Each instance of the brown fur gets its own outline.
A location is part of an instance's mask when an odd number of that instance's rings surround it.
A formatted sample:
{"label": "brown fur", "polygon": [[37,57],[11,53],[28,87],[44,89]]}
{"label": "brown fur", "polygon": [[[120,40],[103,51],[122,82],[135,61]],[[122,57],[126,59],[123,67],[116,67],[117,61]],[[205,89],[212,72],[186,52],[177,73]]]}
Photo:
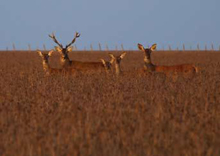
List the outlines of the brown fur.
{"label": "brown fur", "polygon": [[185,64],[183,65],[167,66],[155,66],[155,71],[158,72],[171,73],[175,72],[173,73],[187,73],[185,74],[190,73],[196,73],[198,72],[197,68],[193,65],[189,64]]}
{"label": "brown fur", "polygon": [[101,61],[99,62],[83,62],[71,60],[68,58],[61,61],[61,63],[62,67],[65,68],[71,68],[77,70],[81,72],[103,72],[107,71],[105,69],[105,67]]}
{"label": "brown fur", "polygon": [[115,68],[115,72],[118,77],[121,73],[122,75],[122,71],[120,65],[120,64],[123,58],[125,57],[126,53],[127,52],[124,52],[118,56],[116,56],[110,53],[109,55],[112,59],[112,63],[114,63]]}
{"label": "brown fur", "polygon": [[45,72],[46,75],[62,74],[65,75],[74,75],[76,74],[76,70],[74,69],[57,68],[52,68],[49,64],[49,58],[52,54],[53,50],[49,51],[51,52],[46,53],[42,53],[42,52],[38,50],[39,51],[37,51],[40,56],[41,56],[42,60],[43,68]]}
{"label": "brown fur", "polygon": [[185,64],[169,66],[164,66],[154,65],[151,61],[151,54],[156,48],[156,44],[152,45],[152,47],[150,48],[146,48],[146,49],[140,44],[138,44],[138,48],[144,52],[145,54],[144,60],[145,64],[144,69],[145,67],[145,71],[152,72],[158,72],[166,74],[168,76],[176,75],[174,76],[182,75],[186,77],[192,76],[193,74],[198,73],[198,68],[191,64]]}
{"label": "brown fur", "polygon": [[70,60],[69,56],[68,55],[69,52],[73,50],[72,49],[70,46],[76,41],[76,38],[80,37],[80,34],[76,32],[75,36],[71,43],[70,43],[64,47],[63,45],[58,42],[54,34],[48,36],[53,39],[53,41],[59,46],[55,47],[55,50],[58,51],[61,55],[61,64],[63,68],[72,68],[81,72],[105,72],[105,68],[102,62],[85,62]]}

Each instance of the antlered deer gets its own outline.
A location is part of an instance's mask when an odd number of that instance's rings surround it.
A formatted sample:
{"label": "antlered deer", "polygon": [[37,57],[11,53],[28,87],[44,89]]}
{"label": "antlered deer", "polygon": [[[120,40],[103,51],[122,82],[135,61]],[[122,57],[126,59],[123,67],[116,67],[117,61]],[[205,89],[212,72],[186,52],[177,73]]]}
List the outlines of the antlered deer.
{"label": "antlered deer", "polygon": [[96,72],[100,71],[101,72],[106,71],[105,68],[105,67],[102,62],[84,62],[72,60],[71,61],[68,55],[69,52],[72,51],[72,47],[70,47],[76,40],[76,38],[80,37],[80,34],[76,32],[75,36],[71,43],[70,43],[64,47],[63,46],[63,45],[58,42],[54,34],[48,36],[53,39],[53,40],[58,46],[55,47],[55,48],[61,55],[61,63],[62,67],[67,68],[73,68],[82,72]]}

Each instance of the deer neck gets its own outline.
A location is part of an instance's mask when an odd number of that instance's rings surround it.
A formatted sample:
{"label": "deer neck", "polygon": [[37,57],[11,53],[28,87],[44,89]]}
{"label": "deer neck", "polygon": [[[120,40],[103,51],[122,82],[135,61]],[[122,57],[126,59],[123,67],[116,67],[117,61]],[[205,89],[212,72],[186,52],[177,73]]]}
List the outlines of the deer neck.
{"label": "deer neck", "polygon": [[146,57],[144,59],[144,69],[147,71],[151,71],[149,72],[155,71],[155,65],[150,61],[152,60]]}
{"label": "deer neck", "polygon": [[61,64],[62,66],[66,66],[70,65],[71,62],[69,58],[67,57],[63,58],[65,57],[61,57],[60,62],[61,60]]}
{"label": "deer neck", "polygon": [[47,61],[43,61],[42,65],[43,63],[43,68],[46,73],[48,74],[50,69],[49,65]]}
{"label": "deer neck", "polygon": [[120,75],[121,73],[121,71],[120,64],[117,64],[116,62],[115,67],[116,75]]}

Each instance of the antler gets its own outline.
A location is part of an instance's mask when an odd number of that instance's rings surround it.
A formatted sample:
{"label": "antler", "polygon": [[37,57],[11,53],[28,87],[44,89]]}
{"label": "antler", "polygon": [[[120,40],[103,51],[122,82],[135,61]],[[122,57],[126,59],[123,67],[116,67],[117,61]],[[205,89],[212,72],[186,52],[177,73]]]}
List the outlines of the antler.
{"label": "antler", "polygon": [[50,39],[51,37],[55,43],[61,48],[63,48],[62,44],[59,43],[56,38],[53,32],[50,36],[49,34]]}
{"label": "antler", "polygon": [[71,43],[67,45],[66,44],[66,48],[67,48],[73,44],[76,40],[76,38],[80,37],[80,35],[77,31],[75,34],[75,36]]}

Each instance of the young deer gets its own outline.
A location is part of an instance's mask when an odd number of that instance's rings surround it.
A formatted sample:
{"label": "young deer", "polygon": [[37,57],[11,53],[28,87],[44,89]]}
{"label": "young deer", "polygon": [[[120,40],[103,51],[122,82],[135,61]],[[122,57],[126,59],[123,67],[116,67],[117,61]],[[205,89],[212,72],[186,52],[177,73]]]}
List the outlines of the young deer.
{"label": "young deer", "polygon": [[143,45],[139,44],[138,45],[139,50],[143,51],[145,55],[144,58],[144,70],[148,72],[158,72],[166,74],[168,76],[175,76],[179,75],[188,76],[197,73],[198,71],[197,67],[196,67],[193,65],[189,64],[185,64],[169,66],[160,66],[154,65],[151,61],[151,52],[155,50],[157,45],[155,44],[154,44],[149,48],[144,49]]}
{"label": "young deer", "polygon": [[112,63],[114,63],[115,67],[115,71],[117,76],[119,76],[122,72],[120,65],[122,59],[125,57],[126,53],[127,52],[124,52],[118,56],[116,56],[110,53],[109,55],[112,59]]}
{"label": "young deer", "polygon": [[73,68],[80,71],[86,72],[93,71],[97,72],[98,71],[105,71],[105,68],[102,62],[84,62],[72,60],[71,61],[68,55],[69,52],[72,51],[72,47],[69,47],[75,42],[76,38],[80,37],[80,34],[76,32],[75,36],[71,43],[70,43],[64,47],[63,46],[63,45],[58,42],[54,34],[48,36],[53,39],[53,40],[58,46],[55,47],[55,50],[59,52],[61,55],[61,63],[62,67],[67,68]]}
{"label": "young deer", "polygon": [[54,50],[52,50],[47,53],[42,53],[41,51],[37,50],[38,54],[41,56],[42,60],[43,68],[46,74],[46,75],[57,74],[62,74],[60,73],[65,74],[75,74],[76,72],[75,70],[71,69],[72,70],[67,70],[63,68],[62,69],[54,68],[50,67],[49,62],[49,57],[52,55],[53,51]]}

